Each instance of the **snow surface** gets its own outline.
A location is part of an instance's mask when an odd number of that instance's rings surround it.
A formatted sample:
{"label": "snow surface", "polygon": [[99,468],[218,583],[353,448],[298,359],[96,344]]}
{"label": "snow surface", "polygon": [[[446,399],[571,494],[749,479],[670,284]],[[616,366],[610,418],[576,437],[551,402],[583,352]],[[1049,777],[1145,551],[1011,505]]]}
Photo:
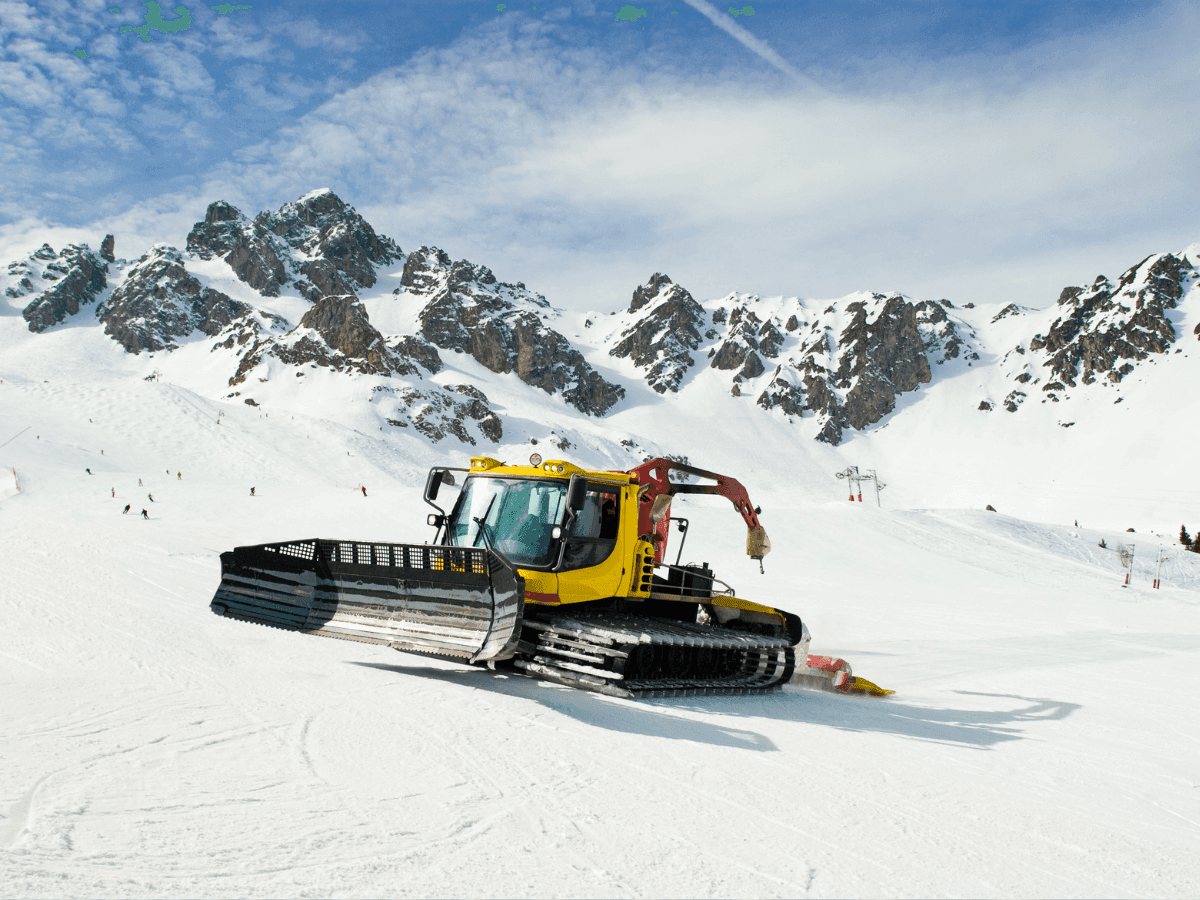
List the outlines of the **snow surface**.
{"label": "snow surface", "polygon": [[[24,492],[0,502],[3,734],[0,741],[0,893],[11,896],[1195,896],[1200,888],[1200,700],[1200,557],[1171,551],[1161,591],[1150,588],[1146,535],[1048,524],[961,508],[926,508],[884,491],[888,509],[809,497],[787,483],[829,481],[823,468],[781,470],[748,432],[740,449],[724,447],[712,463],[745,477],[775,544],[763,576],[741,553],[743,526],[726,506],[692,500],[686,559],[707,560],[744,595],[800,612],[814,633],[813,651],[845,656],[860,674],[898,691],[886,700],[834,696],[794,688],[766,697],[629,702],[359,644],[322,640],[221,619],[208,612],[223,549],[273,539],[313,536],[418,541],[428,538],[419,490],[425,465],[449,457],[310,415],[219,403],[169,383],[16,377],[0,383],[0,436],[35,427],[0,452],[0,469],[16,466]],[[1139,539],[1133,585],[1123,589],[1117,556],[1097,543]]]}
{"label": "snow surface", "polygon": [[[472,448],[387,428],[375,378],[312,369],[244,383],[228,401],[231,359],[198,334],[171,353],[127,355],[96,326],[93,308],[38,336],[28,333],[16,300],[0,307],[0,443],[33,426],[0,450],[0,619],[6,626],[0,648],[0,896],[134,896],[1195,896],[1200,894],[1200,559],[1175,543],[1180,522],[1199,530],[1200,492],[1188,477],[1198,430],[1186,400],[1200,381],[1196,290],[1178,310],[1176,353],[1144,363],[1118,387],[1091,386],[1058,405],[1027,402],[1017,414],[975,409],[1012,389],[998,359],[1032,331],[1022,315],[991,322],[999,307],[954,310],[979,337],[981,361],[951,360],[878,425],[835,448],[812,441],[812,428],[729,395],[727,375],[699,366],[676,396],[659,397],[603,341],[626,317],[546,312],[601,373],[627,385],[629,395],[603,420],[577,414],[559,399],[444,350],[445,369],[426,381],[481,386],[504,421],[504,440]],[[898,692],[883,701],[795,689],[767,697],[624,701],[375,647],[314,638],[221,619],[208,612],[222,552],[238,545],[305,537],[420,541],[430,538],[420,493],[427,467],[482,453],[517,462],[531,452],[620,469],[667,451],[744,481],[775,546],[763,574],[742,554],[745,527],[724,501],[679,499],[673,511],[692,520],[682,560],[709,563],[744,596],[800,613],[813,633],[812,651],[845,657],[861,675]],[[419,302],[390,294],[399,278],[388,272],[363,302],[384,334],[414,333]],[[218,262],[188,261],[204,283],[297,321],[308,304],[289,293],[264,303]],[[846,485],[832,476],[849,464],[880,471],[883,505],[846,503]],[[1122,541],[1137,553],[1129,588],[1115,550]],[[1162,589],[1151,587],[1160,546]]]}

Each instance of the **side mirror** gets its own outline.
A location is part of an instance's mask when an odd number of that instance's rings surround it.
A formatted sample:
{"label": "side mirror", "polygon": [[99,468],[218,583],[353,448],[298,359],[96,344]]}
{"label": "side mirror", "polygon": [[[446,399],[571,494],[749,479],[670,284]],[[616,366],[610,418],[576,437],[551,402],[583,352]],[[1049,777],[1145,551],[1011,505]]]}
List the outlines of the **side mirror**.
{"label": "side mirror", "polygon": [[449,473],[435,469],[432,469],[429,474],[425,488],[424,497],[426,502],[431,503],[436,500],[440,487],[444,480],[442,476]]}
{"label": "side mirror", "polygon": [[456,482],[455,478],[449,470],[442,470],[441,483],[451,486],[455,486]]}
{"label": "side mirror", "polygon": [[587,485],[585,480],[580,478],[577,475],[572,477],[568,490],[567,497],[567,506],[569,510],[576,512],[583,508]]}

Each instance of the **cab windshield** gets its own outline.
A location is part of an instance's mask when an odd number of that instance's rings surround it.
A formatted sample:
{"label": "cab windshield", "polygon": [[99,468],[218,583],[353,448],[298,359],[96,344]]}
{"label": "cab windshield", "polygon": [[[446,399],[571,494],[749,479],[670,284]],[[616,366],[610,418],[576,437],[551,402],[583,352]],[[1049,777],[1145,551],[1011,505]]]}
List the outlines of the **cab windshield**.
{"label": "cab windshield", "polygon": [[451,515],[446,540],[450,546],[491,546],[516,565],[545,566],[555,561],[551,556],[551,529],[561,522],[568,482],[562,481],[469,477]]}

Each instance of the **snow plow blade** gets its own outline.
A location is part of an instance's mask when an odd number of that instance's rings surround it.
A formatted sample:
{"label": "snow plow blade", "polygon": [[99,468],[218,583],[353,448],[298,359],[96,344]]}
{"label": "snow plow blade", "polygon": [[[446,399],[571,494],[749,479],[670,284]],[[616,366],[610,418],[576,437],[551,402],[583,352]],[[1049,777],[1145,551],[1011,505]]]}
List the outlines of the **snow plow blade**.
{"label": "snow plow blade", "polygon": [[221,554],[222,580],[209,606],[217,615],[294,631],[388,646],[402,650],[473,662],[509,659],[514,655],[523,619],[524,580],[501,557],[487,549],[310,539],[242,547]]}
{"label": "snow plow blade", "polygon": [[850,665],[843,659],[824,656],[808,655],[806,665],[798,666],[792,676],[791,683],[806,687],[810,687],[842,693],[882,696],[893,694],[894,691],[882,688],[870,681],[853,675]]}

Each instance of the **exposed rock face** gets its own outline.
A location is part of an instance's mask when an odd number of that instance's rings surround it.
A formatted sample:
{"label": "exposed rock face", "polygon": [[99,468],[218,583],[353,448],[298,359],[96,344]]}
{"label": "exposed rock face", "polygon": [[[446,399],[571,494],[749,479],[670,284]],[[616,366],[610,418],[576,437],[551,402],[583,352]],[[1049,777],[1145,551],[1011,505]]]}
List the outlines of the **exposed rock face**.
{"label": "exposed rock face", "polygon": [[524,286],[499,283],[487,268],[464,261],[450,262],[448,256],[437,248],[423,247],[407,259],[401,290],[431,297],[419,315],[423,337],[441,349],[466,353],[495,373],[514,373],[525,383],[562,396],[565,401],[587,415],[604,416],[624,394],[624,387],[608,382],[591,367],[565,337],[545,324],[542,318],[548,306],[544,298],[528,291]]}
{"label": "exposed rock face", "polygon": [[115,257],[114,253],[115,245],[115,240],[113,234],[106,234],[101,245],[99,253],[100,257],[109,262],[115,262]]}
{"label": "exposed rock face", "polygon": [[419,390],[410,386],[399,387],[377,386],[374,390],[380,399],[394,395],[391,401],[393,409],[386,421],[390,426],[406,428],[411,424],[417,431],[436,443],[449,436],[471,446],[478,445],[468,426],[473,423],[483,438],[497,444],[504,434],[501,420],[490,408],[488,399],[482,391],[471,385],[451,385],[444,388],[433,387],[427,390]]}
{"label": "exposed rock face", "polygon": [[195,225],[188,237],[187,249],[208,260],[214,256],[225,258],[239,279],[266,296],[277,296],[283,287],[294,280],[301,293],[312,302],[326,296],[350,294],[376,284],[376,268],[400,261],[402,252],[394,242],[377,234],[369,224],[330,190],[315,191],[273,212],[260,212],[252,222],[225,200],[209,205],[204,221]]}
{"label": "exposed rock face", "polygon": [[206,260],[215,257],[224,258],[239,279],[264,296],[275,297],[291,279],[282,259],[287,257],[286,251],[264,229],[256,227],[237,209],[224,201],[217,201],[209,205],[204,221],[196,224],[188,235],[186,249]]}
{"label": "exposed rock face", "polygon": [[921,384],[931,381],[932,374],[916,324],[914,305],[897,295],[886,300],[873,321],[868,322],[865,302],[853,303],[846,308],[854,317],[841,335],[840,344],[846,348],[840,358],[836,376],[838,388],[850,388],[844,400],[845,418],[850,427],[860,430],[878,421],[894,408],[897,394],[914,390]]}
{"label": "exposed rock face", "polygon": [[198,330],[208,335],[216,335],[237,319],[248,316],[254,311],[248,305],[230,298],[222,292],[202,286],[198,279],[187,272],[180,251],[166,245],[158,245],[139,260],[97,312],[107,334],[123,346],[127,352],[136,353],[176,348],[175,339],[187,336]]}
{"label": "exposed rock face", "polygon": [[[818,419],[817,440],[840,444],[846,429],[861,430],[877,422],[894,409],[899,394],[915,390],[932,379],[931,363],[938,366],[955,359],[978,360],[979,356],[959,329],[967,326],[950,318],[947,304],[931,302],[912,303],[901,295],[869,294],[843,305],[831,304],[815,315],[799,300],[778,300],[765,304],[753,297],[729,307],[726,334],[710,353],[712,369],[735,371],[731,393],[744,394],[749,382],[757,382],[752,389],[758,406],[793,418],[810,414]],[[765,385],[759,378],[771,369]],[[769,368],[763,360],[780,361]]]}
{"label": "exposed rock face", "polygon": [[108,264],[85,245],[69,245],[58,255],[46,244],[24,261],[9,266],[9,276],[20,278],[5,291],[8,296],[18,298],[36,292],[36,296],[25,307],[22,314],[32,332],[39,333],[77,313],[85,306],[95,301],[107,285]]}
{"label": "exposed rock face", "polygon": [[645,313],[621,333],[620,340],[609,352],[613,357],[630,359],[636,367],[646,370],[645,377],[649,386],[659,394],[678,391],[682,378],[696,362],[688,351],[695,351],[700,344],[707,318],[704,310],[686,290],[661,273],[655,273],[648,282],[633,291],[629,312],[634,313],[644,309]]}
{"label": "exposed rock face", "polygon": [[236,372],[229,382],[230,386],[238,385],[269,356],[291,366],[313,365],[341,371],[380,375],[409,375],[417,373],[417,366],[386,344],[382,335],[371,324],[365,309],[355,296],[322,297],[306,312],[299,325],[284,336],[259,338],[243,356]]}
{"label": "exposed rock face", "polygon": [[413,361],[432,374],[442,371],[443,363],[436,347],[420,337],[409,335],[405,335],[398,339],[391,345],[394,352],[403,357]]}
{"label": "exposed rock face", "polygon": [[1030,351],[1045,351],[1044,367],[1050,369],[1051,377],[1064,386],[1075,387],[1077,383],[1090,384],[1100,377],[1116,383],[1135,369],[1128,361],[1143,361],[1151,354],[1166,353],[1177,336],[1166,311],[1174,308],[1194,276],[1192,263],[1185,257],[1163,254],[1149,257],[1125,272],[1116,286],[1100,275],[1090,287],[1066,287],[1057,299],[1057,317],[1047,330],[1034,336],[1029,342]]}

